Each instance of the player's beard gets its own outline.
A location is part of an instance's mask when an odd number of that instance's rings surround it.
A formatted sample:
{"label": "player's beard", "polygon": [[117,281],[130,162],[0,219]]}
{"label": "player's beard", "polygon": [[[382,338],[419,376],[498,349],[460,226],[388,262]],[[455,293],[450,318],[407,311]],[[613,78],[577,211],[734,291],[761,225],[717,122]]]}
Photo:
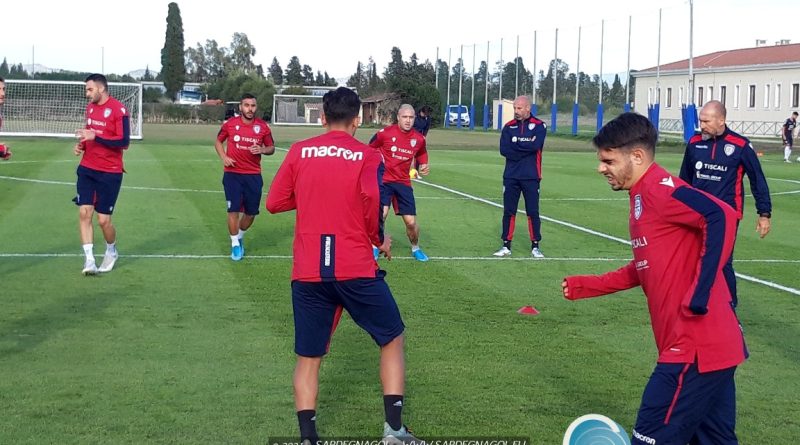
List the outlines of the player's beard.
{"label": "player's beard", "polygon": [[608,174],[604,175],[606,178],[611,188],[615,191],[619,191],[625,189],[625,185],[630,181],[633,175],[633,163],[629,160],[616,172],[611,172]]}

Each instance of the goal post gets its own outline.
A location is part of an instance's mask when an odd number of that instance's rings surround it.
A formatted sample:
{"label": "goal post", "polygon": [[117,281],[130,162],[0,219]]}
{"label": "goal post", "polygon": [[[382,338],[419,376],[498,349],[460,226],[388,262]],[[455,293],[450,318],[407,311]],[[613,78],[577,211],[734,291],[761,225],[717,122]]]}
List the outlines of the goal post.
{"label": "goal post", "polygon": [[[6,100],[0,111],[3,117],[3,124],[0,135],[5,136],[68,137],[75,138],[75,130],[85,127],[85,116],[87,101],[85,94],[85,82],[70,81],[13,80],[9,79],[5,81],[6,89]],[[108,82],[109,93],[127,107],[130,118],[130,139],[142,139],[142,85],[138,83],[128,83]]]}

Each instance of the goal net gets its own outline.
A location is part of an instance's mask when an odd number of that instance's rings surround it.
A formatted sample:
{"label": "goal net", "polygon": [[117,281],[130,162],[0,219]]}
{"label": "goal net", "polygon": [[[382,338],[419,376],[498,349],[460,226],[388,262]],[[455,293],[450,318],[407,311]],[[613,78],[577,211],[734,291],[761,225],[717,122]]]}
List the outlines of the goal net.
{"label": "goal net", "polygon": [[312,125],[317,126],[321,125],[322,105],[322,96],[306,95],[289,95],[275,94],[273,105],[272,123],[280,125]]}
{"label": "goal net", "polygon": [[[70,81],[6,80],[6,100],[0,111],[3,117],[3,124],[0,135],[13,136],[75,137],[75,130],[85,127],[85,114],[87,102],[85,94],[85,82]],[[130,138],[135,139],[142,139],[142,86],[138,83],[109,83],[109,93],[127,107],[130,118]]]}

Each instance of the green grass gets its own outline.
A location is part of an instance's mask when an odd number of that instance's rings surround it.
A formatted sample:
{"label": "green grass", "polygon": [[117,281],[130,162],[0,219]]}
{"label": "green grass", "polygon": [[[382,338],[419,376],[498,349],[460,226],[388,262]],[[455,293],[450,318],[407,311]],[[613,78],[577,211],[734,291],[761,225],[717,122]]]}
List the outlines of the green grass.
{"label": "green grass", "polygon": [[[292,399],[293,333],[289,287],[290,259],[249,257],[237,264],[229,260],[220,164],[211,146],[217,127],[152,125],[145,128],[146,140],[134,143],[126,156],[127,173],[114,217],[121,257],[111,275],[82,278],[76,209],[73,204],[76,159],[71,153],[72,140],[12,139],[15,159],[0,164],[0,201],[2,305],[0,329],[0,443],[264,443],[268,436],[296,436],[297,428]],[[528,436],[534,444],[558,444],[571,419],[594,411],[614,418],[631,431],[642,390],[657,359],[645,303],[639,289],[589,301],[569,302],[561,298],[560,281],[566,274],[603,272],[621,266],[630,255],[629,247],[545,220],[542,249],[551,260],[497,261],[440,259],[448,257],[486,257],[499,247],[500,209],[421,184],[415,185],[423,247],[433,260],[425,264],[411,261],[400,218],[387,221],[398,259],[383,265],[407,326],[407,422],[422,436]],[[752,357],[738,369],[738,432],[742,444],[793,443],[800,434],[798,415],[800,348],[799,296],[740,279],[740,315]],[[322,370],[318,423],[321,435],[378,437],[383,416],[377,367],[378,351],[369,337],[347,319],[340,326]],[[560,137],[547,141],[541,207],[542,215],[627,239],[627,202],[625,193],[613,193],[595,172],[595,155],[586,138]],[[777,147],[768,147],[762,163],[774,195],[773,232],[763,240],[756,237],[752,199],[748,198],[736,250],[736,271],[794,288],[800,288],[799,264],[766,260],[797,260],[800,243],[795,224],[800,218],[796,194],[798,165],[783,164]],[[425,180],[500,203],[502,160],[496,150],[497,133],[434,130],[430,136],[432,174]],[[294,215],[261,213],[247,239],[248,255],[290,256]],[[320,130],[278,127],[273,130],[281,148]],[[682,146],[659,146],[658,162],[677,172]],[[264,158],[264,178],[267,186],[284,155]],[[526,233],[520,227],[515,258],[525,258]],[[536,317],[519,316],[515,310],[530,303],[542,312]],[[180,254],[202,256],[197,258],[133,257]],[[373,130],[356,135],[366,141]],[[608,199],[595,201],[564,200],[577,198]],[[177,191],[130,188],[182,189]]]}

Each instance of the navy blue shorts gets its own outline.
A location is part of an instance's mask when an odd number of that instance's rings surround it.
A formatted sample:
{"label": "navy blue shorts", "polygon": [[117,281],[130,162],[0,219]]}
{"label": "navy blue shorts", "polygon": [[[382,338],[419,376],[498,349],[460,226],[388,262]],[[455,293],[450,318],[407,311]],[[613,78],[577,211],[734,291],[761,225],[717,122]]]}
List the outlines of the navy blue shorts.
{"label": "navy blue shorts", "polygon": [[403,333],[404,327],[398,308],[389,288],[382,276],[386,274],[381,270],[379,277],[341,281],[317,282],[292,281],[292,297],[295,327],[295,351],[297,355],[308,357],[322,357],[328,352],[331,337],[336,328],[343,309],[347,310],[353,320],[372,337],[379,346],[384,346]]}
{"label": "navy blue shorts", "polygon": [[224,172],[222,183],[223,183],[225,195],[227,203],[227,210],[230,214],[234,212],[239,213],[243,212],[248,215],[258,215],[263,186],[263,177],[259,174],[244,174],[229,172]]}
{"label": "navy blue shorts", "polygon": [[412,187],[401,183],[388,182],[383,184],[381,191],[381,206],[387,206],[392,205],[396,215],[416,215],[415,201]]}
{"label": "navy blue shorts", "polygon": [[632,436],[632,445],[640,444],[647,445],[654,443],[659,445],[712,444],[721,445],[738,443],[734,430],[736,413],[734,374],[736,367],[705,373],[699,373],[696,364],[670,364],[657,364],[644,391],[640,408]]}
{"label": "navy blue shorts", "polygon": [[77,169],[77,195],[73,200],[78,206],[89,205],[94,206],[96,213],[111,215],[120,191],[123,173],[112,173],[104,172],[92,169],[79,165]]}

